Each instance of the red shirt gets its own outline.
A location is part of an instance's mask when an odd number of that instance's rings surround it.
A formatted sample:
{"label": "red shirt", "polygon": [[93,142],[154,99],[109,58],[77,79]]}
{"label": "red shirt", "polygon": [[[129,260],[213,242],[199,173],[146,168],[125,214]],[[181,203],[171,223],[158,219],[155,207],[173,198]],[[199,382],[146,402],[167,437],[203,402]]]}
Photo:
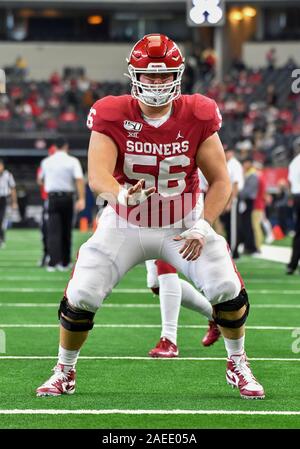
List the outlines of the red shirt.
{"label": "red shirt", "polygon": [[[193,95],[183,95],[173,102],[173,111],[169,119],[158,128],[153,127],[143,119],[137,100],[128,95],[116,97],[109,96],[97,101],[91,109],[88,118],[87,125],[90,129],[107,135],[114,141],[118,150],[118,156],[114,176],[120,184],[129,187],[135,184],[140,179],[145,179],[145,188],[156,186],[156,192],[135,211],[135,218],[129,220],[141,226],[164,226],[177,221],[181,219],[189,213],[196,203],[199,190],[199,180],[195,158],[200,144],[221,128],[221,116],[216,104],[213,100],[199,94]],[[146,209],[151,216],[151,222],[146,224],[143,219]],[[118,207],[117,212],[123,216],[124,208]],[[127,208],[127,218],[129,213],[134,208]],[[171,210],[168,215],[166,209]],[[158,214],[153,213],[159,210]]]}

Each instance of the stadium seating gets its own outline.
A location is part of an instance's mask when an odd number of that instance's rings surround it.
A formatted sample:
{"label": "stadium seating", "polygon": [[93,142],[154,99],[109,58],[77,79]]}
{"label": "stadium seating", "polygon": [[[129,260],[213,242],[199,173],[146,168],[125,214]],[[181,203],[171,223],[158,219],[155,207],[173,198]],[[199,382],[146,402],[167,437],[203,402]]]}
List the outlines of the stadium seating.
{"label": "stadium seating", "polygon": [[[291,67],[287,65],[273,70],[268,69],[254,70],[250,69],[238,70],[234,68],[221,84],[216,84],[214,80],[198,73],[198,79],[193,88],[193,92],[205,93],[215,99],[219,105],[224,119],[221,135],[224,142],[242,150],[246,147],[259,159],[267,165],[286,165],[291,158],[294,140],[299,134],[300,128],[298,108],[299,109],[300,96],[291,94],[290,85],[286,80],[290,79]],[[47,82],[22,81],[17,83],[8,81],[8,94],[11,101],[6,103],[2,97],[0,101],[5,112],[0,117],[0,131],[3,137],[1,147],[6,148],[20,147],[13,144],[18,135],[23,134],[24,148],[32,146],[32,139],[42,137],[50,139],[58,133],[63,133],[70,136],[78,142],[75,146],[79,149],[87,132],[85,122],[90,107],[96,99],[109,95],[119,95],[129,92],[129,85],[124,82],[95,82],[88,79],[80,68],[66,68],[63,79],[58,74],[52,75]],[[10,140],[9,145],[4,144],[5,140]],[[31,138],[31,144],[24,141]]]}

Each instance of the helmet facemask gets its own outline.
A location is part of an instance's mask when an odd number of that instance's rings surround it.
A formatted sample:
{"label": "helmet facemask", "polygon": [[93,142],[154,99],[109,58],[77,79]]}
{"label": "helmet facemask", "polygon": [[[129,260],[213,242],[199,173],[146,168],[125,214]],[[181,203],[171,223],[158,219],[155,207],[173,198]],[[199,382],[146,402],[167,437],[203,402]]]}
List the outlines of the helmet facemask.
{"label": "helmet facemask", "polygon": [[[128,69],[129,75],[128,75],[132,83],[132,88],[131,95],[138,100],[149,106],[158,107],[166,105],[176,99],[181,95],[181,82],[184,69],[184,64],[182,64],[177,68],[167,68],[164,63],[150,63],[147,69],[143,68],[136,68],[129,64]],[[175,75],[173,81],[168,83],[156,83],[150,84],[140,82],[140,74],[158,74],[156,73],[171,74]]]}

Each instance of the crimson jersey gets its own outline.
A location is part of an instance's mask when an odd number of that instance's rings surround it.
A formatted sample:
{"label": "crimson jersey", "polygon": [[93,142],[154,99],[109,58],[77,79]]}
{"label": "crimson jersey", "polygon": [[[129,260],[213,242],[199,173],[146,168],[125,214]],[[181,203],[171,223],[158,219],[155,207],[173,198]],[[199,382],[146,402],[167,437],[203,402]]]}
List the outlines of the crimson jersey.
{"label": "crimson jersey", "polygon": [[[156,187],[156,192],[143,204],[143,209],[148,211],[148,216],[152,214],[150,226],[163,226],[177,221],[185,216],[196,203],[199,190],[199,180],[195,158],[200,144],[220,129],[222,120],[218,107],[213,100],[199,94],[183,95],[173,102],[173,109],[170,117],[167,121],[157,128],[149,124],[144,120],[137,100],[128,95],[115,97],[109,96],[97,101],[90,110],[87,122],[89,129],[109,136],[117,146],[118,156],[114,176],[120,184],[129,187],[135,184],[140,179],[145,179],[145,188]],[[168,209],[169,217],[162,217],[163,211]],[[159,217],[153,215],[154,211],[159,211]],[[140,214],[142,205],[139,205]]]}

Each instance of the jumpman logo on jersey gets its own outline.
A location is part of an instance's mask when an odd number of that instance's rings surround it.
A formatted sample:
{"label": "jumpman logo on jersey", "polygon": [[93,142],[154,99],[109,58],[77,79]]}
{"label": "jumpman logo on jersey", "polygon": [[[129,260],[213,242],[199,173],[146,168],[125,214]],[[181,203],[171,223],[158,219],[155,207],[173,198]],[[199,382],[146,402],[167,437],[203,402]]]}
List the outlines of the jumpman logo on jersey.
{"label": "jumpman logo on jersey", "polygon": [[176,139],[177,140],[181,138],[185,138],[183,137],[185,136],[181,135],[181,131],[179,131]]}

